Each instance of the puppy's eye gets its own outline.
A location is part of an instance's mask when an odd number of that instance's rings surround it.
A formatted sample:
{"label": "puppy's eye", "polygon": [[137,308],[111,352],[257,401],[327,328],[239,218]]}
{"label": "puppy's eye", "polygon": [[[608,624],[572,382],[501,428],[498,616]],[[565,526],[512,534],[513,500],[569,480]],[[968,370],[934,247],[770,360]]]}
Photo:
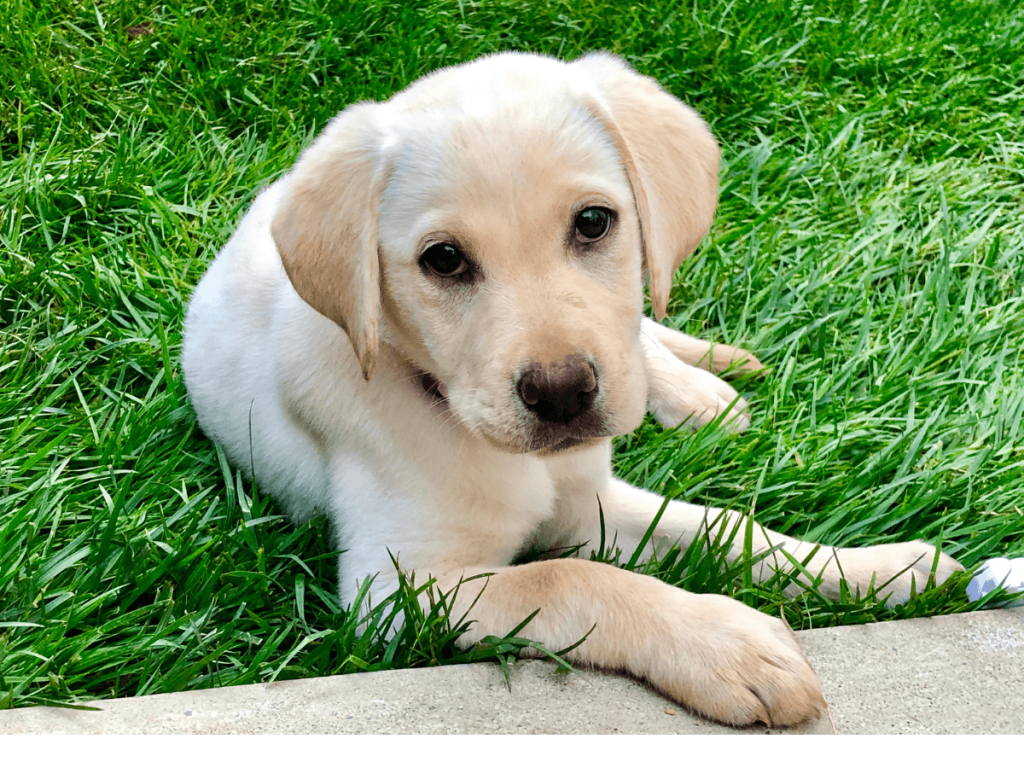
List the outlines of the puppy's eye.
{"label": "puppy's eye", "polygon": [[450,243],[440,243],[431,246],[423,253],[419,262],[439,277],[448,278],[456,277],[468,271],[470,265],[459,249]]}
{"label": "puppy's eye", "polygon": [[592,242],[602,239],[608,232],[612,219],[612,212],[607,209],[598,207],[591,207],[583,210],[576,216],[575,222],[576,238],[579,242],[586,243]]}

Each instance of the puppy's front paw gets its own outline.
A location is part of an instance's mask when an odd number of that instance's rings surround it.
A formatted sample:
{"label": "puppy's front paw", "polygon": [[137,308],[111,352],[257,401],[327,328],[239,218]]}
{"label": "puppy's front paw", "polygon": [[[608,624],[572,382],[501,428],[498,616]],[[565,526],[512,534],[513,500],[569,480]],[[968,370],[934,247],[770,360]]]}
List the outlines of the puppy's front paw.
{"label": "puppy's front paw", "polygon": [[727,431],[737,433],[747,429],[751,423],[746,399],[738,398],[730,409],[730,402],[713,396],[665,401],[649,402],[648,409],[658,422],[667,428],[675,428],[684,423],[695,430],[703,427],[728,410],[728,415],[721,427]]}
{"label": "puppy's front paw", "polygon": [[[886,597],[886,605],[891,606],[905,604],[910,598],[912,589],[917,595],[926,589],[936,561],[937,549],[926,541],[879,545],[857,549],[839,549],[836,554],[840,575],[846,579],[851,589],[865,593],[874,578],[874,588],[880,596]],[[943,553],[938,553],[938,561],[935,567],[935,585],[941,584],[955,572],[964,570],[963,566],[953,558]]]}
{"label": "puppy's front paw", "polygon": [[820,716],[826,705],[818,678],[798,644],[794,633],[783,621],[766,615],[724,596],[710,595],[692,595],[701,619],[699,628],[687,637],[683,668],[671,685],[663,685],[667,693],[688,706],[711,718],[730,725],[742,726],[762,722],[772,727],[797,725]]}
{"label": "puppy's front paw", "polygon": [[671,361],[649,372],[648,409],[664,427],[674,428],[684,423],[695,429],[705,426],[721,414],[729,411],[723,423],[723,429],[739,433],[750,426],[749,405],[734,388],[711,373],[677,362]]}

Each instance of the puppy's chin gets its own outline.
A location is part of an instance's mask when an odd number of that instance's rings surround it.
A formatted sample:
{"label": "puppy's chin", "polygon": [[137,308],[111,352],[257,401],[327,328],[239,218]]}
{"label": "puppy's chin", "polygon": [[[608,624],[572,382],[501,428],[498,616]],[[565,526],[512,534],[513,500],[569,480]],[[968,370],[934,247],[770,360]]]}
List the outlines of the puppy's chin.
{"label": "puppy's chin", "polygon": [[544,457],[568,454],[594,447],[600,443],[608,437],[600,437],[580,438],[570,437],[552,446],[534,451],[538,456]]}
{"label": "puppy's chin", "polygon": [[477,433],[493,446],[505,452],[518,455],[531,454],[541,458],[567,454],[593,447],[609,436],[576,437],[572,436],[566,437],[559,441],[547,444],[540,444],[535,440],[527,442],[521,441],[508,441],[499,439],[485,432],[481,431]]}

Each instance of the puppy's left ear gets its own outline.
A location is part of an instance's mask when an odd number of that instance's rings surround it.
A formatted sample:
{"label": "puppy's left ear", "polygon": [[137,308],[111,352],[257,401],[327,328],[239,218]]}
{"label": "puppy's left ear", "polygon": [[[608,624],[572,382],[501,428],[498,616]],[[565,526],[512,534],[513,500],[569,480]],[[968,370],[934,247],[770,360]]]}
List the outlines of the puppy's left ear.
{"label": "puppy's left ear", "polygon": [[379,104],[359,103],[338,114],[299,159],[288,178],[288,186],[271,223],[271,232],[286,272],[297,293],[318,312],[338,324],[349,336],[365,380],[369,381],[377,361],[380,308],[378,241],[378,206],[386,179],[380,149],[382,142],[377,121]]}
{"label": "puppy's left ear", "polygon": [[664,317],[670,293],[672,277],[682,260],[694,250],[710,228],[716,203],[719,156],[718,146],[709,129],[696,112],[666,92],[652,79],[639,75],[618,58],[607,54],[590,54],[569,65],[583,71],[596,88],[596,112],[617,144],[631,183],[638,211],[644,244],[644,256],[653,310],[658,320]]}

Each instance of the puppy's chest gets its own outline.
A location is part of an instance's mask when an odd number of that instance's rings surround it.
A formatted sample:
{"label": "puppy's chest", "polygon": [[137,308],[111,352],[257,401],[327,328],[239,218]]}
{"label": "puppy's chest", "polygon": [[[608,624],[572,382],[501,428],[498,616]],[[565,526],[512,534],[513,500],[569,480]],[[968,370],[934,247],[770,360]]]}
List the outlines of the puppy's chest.
{"label": "puppy's chest", "polygon": [[471,553],[482,562],[501,564],[509,563],[537,528],[553,516],[556,493],[553,481],[542,462],[512,457],[500,467],[481,465],[469,467],[439,480],[435,485],[431,507],[427,514],[430,528],[445,537],[447,545],[465,557]]}

